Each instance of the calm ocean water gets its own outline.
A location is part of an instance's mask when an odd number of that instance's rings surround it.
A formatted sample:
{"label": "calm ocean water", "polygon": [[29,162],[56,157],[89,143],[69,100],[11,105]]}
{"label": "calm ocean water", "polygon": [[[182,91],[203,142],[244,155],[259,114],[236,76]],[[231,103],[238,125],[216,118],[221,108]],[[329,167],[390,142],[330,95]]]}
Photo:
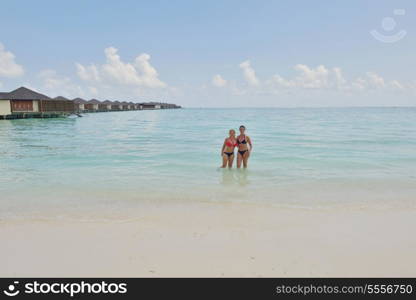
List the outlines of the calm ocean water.
{"label": "calm ocean water", "polygon": [[[194,109],[120,112],[89,114],[82,118],[38,119],[0,121],[0,217],[40,213],[48,209],[59,214],[72,210],[87,208],[94,212],[102,207],[114,212],[141,202],[169,201],[264,202],[285,206],[312,208],[336,205],[352,205],[363,207],[373,204],[385,207],[415,207],[416,191],[416,108],[353,108],[277,109]],[[242,123],[247,127],[247,134],[253,139],[254,147],[248,170],[220,170],[220,147],[230,128],[238,128]]]}

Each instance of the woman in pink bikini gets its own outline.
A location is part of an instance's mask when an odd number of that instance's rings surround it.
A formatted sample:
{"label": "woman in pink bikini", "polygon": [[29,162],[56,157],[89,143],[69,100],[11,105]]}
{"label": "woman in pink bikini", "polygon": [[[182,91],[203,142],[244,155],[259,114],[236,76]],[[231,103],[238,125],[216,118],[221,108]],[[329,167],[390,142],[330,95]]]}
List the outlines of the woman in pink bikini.
{"label": "woman in pink bikini", "polygon": [[229,137],[224,140],[223,146],[221,150],[221,154],[223,161],[221,168],[226,168],[228,164],[228,168],[232,168],[232,166],[234,158],[234,150],[237,145],[237,141],[235,137],[235,130],[231,129],[230,131],[229,129]]}

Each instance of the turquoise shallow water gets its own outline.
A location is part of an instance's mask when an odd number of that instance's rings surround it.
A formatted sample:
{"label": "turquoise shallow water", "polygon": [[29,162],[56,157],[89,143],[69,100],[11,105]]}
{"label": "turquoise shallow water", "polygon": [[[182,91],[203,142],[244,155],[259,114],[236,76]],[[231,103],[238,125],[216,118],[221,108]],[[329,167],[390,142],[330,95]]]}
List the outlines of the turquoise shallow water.
{"label": "turquoise shallow water", "polygon": [[[120,112],[89,114],[82,118],[38,119],[0,121],[0,170],[1,216],[37,212],[52,208],[59,212],[86,207],[106,207],[111,210],[145,201],[169,200],[174,201],[220,201],[267,202],[280,205],[310,207],[354,203],[361,206],[370,203],[380,203],[384,205],[413,207],[416,194],[416,108],[363,108],[265,109],[194,109]],[[236,128],[243,123],[255,146],[247,170],[220,170],[220,148],[229,128]]]}

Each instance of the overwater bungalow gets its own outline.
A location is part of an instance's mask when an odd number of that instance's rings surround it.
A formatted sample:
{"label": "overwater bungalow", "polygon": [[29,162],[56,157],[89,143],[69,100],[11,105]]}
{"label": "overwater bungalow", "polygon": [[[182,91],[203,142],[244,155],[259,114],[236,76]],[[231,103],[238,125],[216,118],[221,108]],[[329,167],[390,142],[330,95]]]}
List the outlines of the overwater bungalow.
{"label": "overwater bungalow", "polygon": [[8,101],[8,93],[2,92],[0,92],[0,118],[5,118],[11,116],[11,104],[9,99]]}
{"label": "overwater bungalow", "polygon": [[114,101],[111,106],[112,110],[117,111],[123,110],[122,109],[122,104],[118,101]]}
{"label": "overwater bungalow", "polygon": [[74,102],[62,96],[59,96],[53,99],[49,99],[41,100],[40,103],[40,111],[43,113],[59,113],[63,112],[68,113],[74,113],[75,111],[75,106]]}
{"label": "overwater bungalow", "polygon": [[113,110],[112,106],[113,104],[114,103],[109,100],[105,100],[102,104],[103,105],[105,105],[105,109],[108,111],[109,111]]}
{"label": "overwater bungalow", "polygon": [[112,109],[108,110],[107,106],[108,105],[103,102],[96,100],[99,102],[98,105],[98,111],[103,112],[109,111]]}
{"label": "overwater bungalow", "polygon": [[148,102],[146,103],[141,103],[142,109],[144,110],[148,110],[161,109],[161,105],[160,103],[152,102]]}
{"label": "overwater bungalow", "polygon": [[85,105],[87,102],[87,101],[81,98],[75,98],[74,100],[73,98],[74,105],[75,103],[75,108],[77,112],[81,113],[85,111]]}
{"label": "overwater bungalow", "polygon": [[64,101],[71,101],[71,100],[66,98],[62,96],[58,96],[54,98],[53,99],[53,100]]}
{"label": "overwater bungalow", "polygon": [[122,103],[121,101],[122,109],[123,110],[128,110],[129,108],[128,102],[124,101]]}
{"label": "overwater bungalow", "polygon": [[0,92],[0,116],[6,116],[11,114],[10,100],[5,100],[8,98],[7,95],[9,93]]}
{"label": "overwater bungalow", "polygon": [[95,98],[88,101],[81,98],[77,98],[70,100],[62,96],[51,98],[45,95],[24,87],[21,87],[11,92],[0,92],[0,119],[31,118],[39,118],[58,117],[78,113],[106,111],[139,110],[146,109],[179,108],[181,107],[173,104],[155,102],[137,103],[122,101],[124,102],[115,101],[113,102],[108,100],[101,102]]}
{"label": "overwater bungalow", "polygon": [[135,104],[132,102],[128,102],[129,108],[129,110],[135,110]]}
{"label": "overwater bungalow", "polygon": [[165,103],[161,103],[161,109],[173,109],[180,108],[180,106],[178,106],[175,104]]}
{"label": "overwater bungalow", "polygon": [[100,109],[99,108],[100,101],[99,101],[96,99],[92,99],[88,101],[87,102],[84,106],[87,111],[90,112],[96,112]]}
{"label": "overwater bungalow", "polygon": [[41,117],[56,117],[62,115],[73,113],[75,109],[73,102],[65,98],[63,99],[52,99],[47,96],[24,87],[21,87],[9,93],[0,93],[0,114],[1,118],[18,118]]}
{"label": "overwater bungalow", "polygon": [[2,115],[10,115],[24,113],[40,113],[40,101],[42,100],[51,99],[45,95],[35,92],[24,87],[21,87],[9,93],[2,93],[0,98],[2,102],[1,106],[3,107]]}

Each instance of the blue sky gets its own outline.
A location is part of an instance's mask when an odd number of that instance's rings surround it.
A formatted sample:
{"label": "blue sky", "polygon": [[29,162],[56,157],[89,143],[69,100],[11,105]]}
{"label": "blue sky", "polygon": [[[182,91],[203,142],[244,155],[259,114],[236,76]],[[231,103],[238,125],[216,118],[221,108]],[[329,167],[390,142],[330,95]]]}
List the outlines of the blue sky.
{"label": "blue sky", "polygon": [[[416,62],[415,55],[416,1],[305,1],[64,1],[15,1],[2,1],[1,6],[3,13],[0,19],[0,89],[6,91],[24,85],[53,96],[58,96],[140,101],[149,99],[175,102],[187,106],[208,107],[231,106],[295,106],[416,105]],[[393,43],[382,42],[369,33],[374,29],[386,37],[394,37],[405,29],[405,37]]]}

